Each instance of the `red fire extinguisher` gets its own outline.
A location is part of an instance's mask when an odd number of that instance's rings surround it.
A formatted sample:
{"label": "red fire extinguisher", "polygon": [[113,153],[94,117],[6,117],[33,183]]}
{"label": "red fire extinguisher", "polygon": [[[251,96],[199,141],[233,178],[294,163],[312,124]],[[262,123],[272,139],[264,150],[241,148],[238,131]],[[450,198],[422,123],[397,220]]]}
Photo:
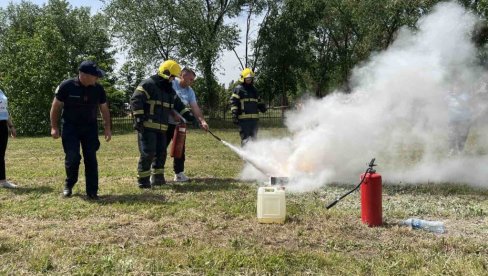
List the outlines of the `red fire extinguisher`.
{"label": "red fire extinguisher", "polygon": [[361,198],[361,219],[363,223],[371,227],[378,226],[382,225],[382,180],[381,175],[372,170],[372,171],[365,173],[361,175],[361,179],[365,178],[360,188]]}
{"label": "red fire extinguisher", "polygon": [[374,157],[370,162],[367,170],[360,177],[361,181],[356,187],[343,195],[337,198],[326,206],[327,210],[332,207],[345,197],[355,191],[361,187],[361,214],[362,222],[366,224],[371,227],[376,226],[382,225],[382,184],[381,175],[379,175],[373,167],[377,165],[373,163],[376,162]]}
{"label": "red fire extinguisher", "polygon": [[182,123],[182,124],[177,125],[174,132],[172,144],[170,150],[170,156],[176,158],[180,158],[182,157],[185,144],[186,136],[186,131],[187,129],[186,124]]}

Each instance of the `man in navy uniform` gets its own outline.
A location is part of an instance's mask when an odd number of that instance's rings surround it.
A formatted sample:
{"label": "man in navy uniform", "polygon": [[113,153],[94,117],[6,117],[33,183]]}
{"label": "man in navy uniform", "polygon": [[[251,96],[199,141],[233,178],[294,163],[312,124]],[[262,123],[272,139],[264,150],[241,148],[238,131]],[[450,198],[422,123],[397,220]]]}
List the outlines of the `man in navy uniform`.
{"label": "man in navy uniform", "polygon": [[[98,135],[97,113],[100,109],[104,124],[104,135],[107,142],[111,140],[110,115],[104,88],[98,82],[99,78],[103,77],[104,72],[98,68],[96,63],[92,61],[83,61],[79,67],[79,73],[77,77],[63,81],[57,88],[55,94],[50,113],[51,125],[51,135],[55,140],[61,136],[63,147],[65,154],[65,168],[67,177],[65,181],[63,193],[65,197],[71,197],[73,187],[78,180],[78,174],[81,157],[80,152],[80,144],[82,150],[85,167],[86,187],[86,192],[89,199],[98,200],[98,166],[96,153],[100,146]],[[60,134],[58,122],[62,111],[62,134]]]}

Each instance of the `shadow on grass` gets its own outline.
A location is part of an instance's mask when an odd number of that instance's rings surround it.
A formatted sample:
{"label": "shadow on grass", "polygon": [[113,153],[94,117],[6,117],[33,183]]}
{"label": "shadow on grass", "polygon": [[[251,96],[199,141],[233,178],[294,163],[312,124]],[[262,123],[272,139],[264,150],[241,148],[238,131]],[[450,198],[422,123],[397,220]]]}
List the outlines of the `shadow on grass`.
{"label": "shadow on grass", "polygon": [[28,194],[33,194],[31,193],[38,194],[43,194],[52,193],[54,189],[51,187],[46,186],[26,187],[18,186],[20,187],[18,187],[14,189],[8,189],[11,191],[15,194],[19,195]]}
{"label": "shadow on grass", "polygon": [[73,195],[83,198],[84,200],[102,205],[113,204],[124,204],[131,205],[136,204],[147,203],[159,205],[168,205],[167,199],[164,195],[147,192],[148,193],[134,194],[112,195],[103,195],[99,196],[99,200],[93,200],[84,195]]}
{"label": "shadow on grass", "polygon": [[186,182],[182,183],[174,182],[168,187],[172,188],[175,192],[184,193],[189,192],[212,191],[230,190],[239,189],[238,183],[241,181],[231,178],[192,178],[191,182]]}

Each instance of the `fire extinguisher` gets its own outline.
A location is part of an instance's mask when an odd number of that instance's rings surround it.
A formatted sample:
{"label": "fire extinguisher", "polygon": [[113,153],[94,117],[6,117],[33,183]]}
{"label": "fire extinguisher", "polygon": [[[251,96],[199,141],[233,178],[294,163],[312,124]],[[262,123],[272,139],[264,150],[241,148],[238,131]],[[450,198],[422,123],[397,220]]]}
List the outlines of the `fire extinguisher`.
{"label": "fire extinguisher", "polygon": [[375,158],[372,158],[366,171],[360,177],[361,181],[354,189],[337,198],[326,206],[326,209],[330,209],[342,199],[353,192],[357,190],[361,187],[361,221],[371,227],[382,225],[382,182],[381,175],[377,173],[373,167],[377,165],[374,164]]}
{"label": "fire extinguisher", "polygon": [[382,180],[381,175],[377,173],[374,169],[361,175],[361,179],[364,179],[360,189],[361,197],[361,219],[363,223],[371,227],[376,226],[382,225]]}
{"label": "fire extinguisher", "polygon": [[180,158],[182,157],[185,144],[187,127],[185,123],[181,123],[175,127],[175,130],[173,136],[173,141],[170,150],[170,156],[176,158]]}

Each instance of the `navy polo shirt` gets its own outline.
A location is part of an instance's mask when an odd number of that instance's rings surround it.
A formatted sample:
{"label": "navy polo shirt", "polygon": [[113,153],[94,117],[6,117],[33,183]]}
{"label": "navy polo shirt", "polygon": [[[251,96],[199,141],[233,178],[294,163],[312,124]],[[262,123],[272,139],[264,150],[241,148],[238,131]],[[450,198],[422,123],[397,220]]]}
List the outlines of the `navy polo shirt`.
{"label": "navy polo shirt", "polygon": [[63,118],[64,122],[75,124],[91,124],[97,122],[97,116],[100,104],[106,103],[106,94],[103,86],[97,83],[93,86],[83,86],[77,77],[66,80],[61,83],[56,90],[56,98],[60,101],[64,103],[62,118]]}

